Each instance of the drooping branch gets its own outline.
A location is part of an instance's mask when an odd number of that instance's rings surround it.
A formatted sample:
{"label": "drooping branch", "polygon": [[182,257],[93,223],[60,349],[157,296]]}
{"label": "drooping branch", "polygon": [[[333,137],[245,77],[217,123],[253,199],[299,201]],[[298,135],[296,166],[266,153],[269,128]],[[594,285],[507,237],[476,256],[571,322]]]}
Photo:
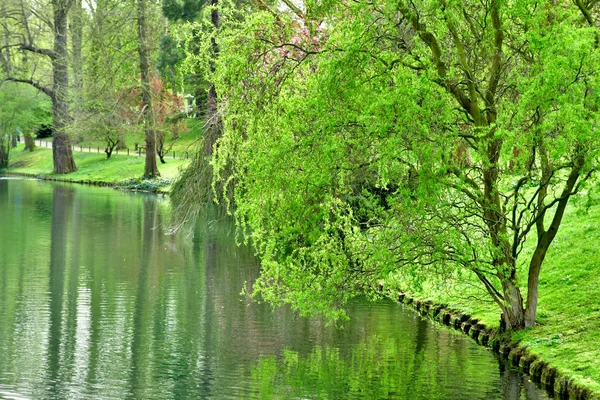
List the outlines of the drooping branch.
{"label": "drooping branch", "polygon": [[420,23],[418,14],[410,10],[401,4],[398,9],[405,19],[408,20],[422,42],[430,49],[433,61],[436,67],[437,73],[439,78],[432,80],[452,94],[459,103],[465,110],[470,111],[471,105],[469,99],[458,86],[456,82],[449,80],[447,76],[448,72],[447,68],[442,59],[442,51],[438,41],[434,34],[428,31],[425,25]]}
{"label": "drooping branch", "polygon": [[447,26],[452,36],[453,42],[456,49],[459,63],[465,74],[467,79],[467,85],[469,93],[468,110],[471,115],[474,119],[476,123],[480,123],[480,111],[477,99],[478,88],[476,87],[474,74],[468,64],[463,44],[458,34],[456,27],[450,18],[446,14],[445,18]]}

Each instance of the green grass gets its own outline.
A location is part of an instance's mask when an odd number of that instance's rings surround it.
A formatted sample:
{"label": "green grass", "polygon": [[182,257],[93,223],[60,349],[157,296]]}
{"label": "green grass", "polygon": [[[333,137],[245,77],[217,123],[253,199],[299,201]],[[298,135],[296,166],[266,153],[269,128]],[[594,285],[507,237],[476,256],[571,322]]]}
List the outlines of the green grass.
{"label": "green grass", "polygon": [[[113,154],[111,158],[107,160],[105,154],[74,152],[74,157],[77,168],[76,172],[62,175],[54,174],[53,169],[52,150],[38,146],[34,152],[23,151],[23,145],[21,144],[10,153],[9,172],[13,172],[74,181],[92,181],[116,184],[141,178],[144,172],[145,157],[119,155]],[[181,168],[188,165],[189,160],[173,159],[167,159],[167,164],[158,164],[159,171],[163,180],[161,180],[158,189],[164,191],[169,191],[170,183],[179,175]]]}
{"label": "green grass", "polygon": [[[186,120],[187,130],[179,133],[178,139],[173,140],[171,134],[166,134],[164,146],[168,151],[167,155],[171,155],[174,151],[176,157],[183,156],[187,151],[190,155],[194,151],[203,128],[204,121],[189,119]],[[126,135],[125,140],[126,147],[133,153],[135,148],[135,144],[143,145],[145,141],[143,132],[131,132]],[[98,149],[102,152],[106,144],[101,140],[87,138],[82,142],[75,145],[94,149]]]}
{"label": "green grass", "polygon": [[[539,287],[538,322],[536,326],[513,334],[513,339],[528,347],[531,352],[554,365],[562,372],[600,394],[600,207],[595,206],[585,213],[580,207],[570,204],[562,225],[547,255],[542,268]],[[467,282],[442,285],[426,284],[423,289],[411,293],[418,298],[427,298],[467,313],[480,320],[490,327],[499,327],[499,308],[484,295]],[[527,276],[525,261],[528,261],[528,254],[523,254],[521,261],[524,264],[520,271],[520,284],[525,297]],[[529,242],[533,243],[536,237],[532,237]],[[471,277],[471,282],[476,281]]]}

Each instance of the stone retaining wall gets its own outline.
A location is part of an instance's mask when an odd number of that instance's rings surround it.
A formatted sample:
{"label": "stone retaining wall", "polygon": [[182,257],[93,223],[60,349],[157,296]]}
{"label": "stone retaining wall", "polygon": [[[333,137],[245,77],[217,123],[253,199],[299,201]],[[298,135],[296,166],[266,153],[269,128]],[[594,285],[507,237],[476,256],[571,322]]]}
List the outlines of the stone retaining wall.
{"label": "stone retaining wall", "polygon": [[506,359],[514,366],[520,368],[522,372],[528,374],[532,380],[544,388],[554,393],[556,397],[572,400],[600,400],[600,395],[592,392],[589,388],[582,387],[549,363],[538,358],[535,354],[531,354],[526,347],[511,342],[504,338],[497,330],[488,328],[475,318],[459,311],[453,310],[442,304],[438,304],[413,298],[405,293],[398,293],[388,292],[385,296],[412,307],[423,317],[427,317],[442,324],[461,331],[475,340],[478,344],[489,347]]}

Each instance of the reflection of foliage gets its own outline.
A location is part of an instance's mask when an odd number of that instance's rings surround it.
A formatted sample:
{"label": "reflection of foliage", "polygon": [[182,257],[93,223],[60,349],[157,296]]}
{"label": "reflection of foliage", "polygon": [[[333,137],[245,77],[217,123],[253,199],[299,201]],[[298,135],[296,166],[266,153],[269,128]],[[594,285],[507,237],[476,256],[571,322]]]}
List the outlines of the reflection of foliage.
{"label": "reflection of foliage", "polygon": [[[453,398],[489,398],[489,387],[485,385],[462,386],[455,382],[488,382],[491,374],[498,374],[495,369],[477,367],[475,363],[467,361],[468,355],[454,345],[445,349],[446,345],[443,341],[433,346],[420,347],[419,338],[406,337],[401,339],[382,339],[372,335],[367,340],[352,348],[349,354],[337,347],[317,347],[308,354],[303,355],[295,351],[285,350],[280,358],[272,356],[261,357],[251,371],[252,381],[252,397],[269,398],[371,399],[412,398],[442,399]],[[470,393],[464,393],[465,387]]]}

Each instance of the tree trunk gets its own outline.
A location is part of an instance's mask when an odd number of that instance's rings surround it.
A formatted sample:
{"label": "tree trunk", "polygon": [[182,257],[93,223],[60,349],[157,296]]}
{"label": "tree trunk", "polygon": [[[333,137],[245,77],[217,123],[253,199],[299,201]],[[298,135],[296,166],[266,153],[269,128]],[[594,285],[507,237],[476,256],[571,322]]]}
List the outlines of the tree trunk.
{"label": "tree trunk", "polygon": [[154,125],[154,116],[152,104],[150,85],[149,66],[149,46],[147,37],[146,4],[146,0],[138,0],[137,3],[139,46],[140,63],[142,94],[143,115],[145,135],[146,151],[144,177],[150,178],[155,177],[160,175],[157,167],[156,156],[156,133]]}
{"label": "tree trunk", "polygon": [[551,223],[547,230],[543,230],[543,214],[541,217],[542,221],[536,248],[532,257],[529,268],[528,284],[527,307],[525,313],[525,326],[527,327],[535,325],[536,319],[538,296],[539,276],[541,271],[541,267],[547,252],[557,233],[563,218],[566,207],[580,176],[585,161],[582,152],[575,159],[570,173],[562,192],[554,215]]}
{"label": "tree trunk", "polygon": [[0,169],[3,169],[8,167],[9,157],[10,148],[9,141],[6,137],[0,137]]}
{"label": "tree trunk", "polygon": [[504,321],[506,329],[511,330],[519,330],[525,327],[525,319],[523,303],[523,299],[520,290],[516,284],[516,282],[511,281],[507,281],[502,284],[505,304],[502,308]]}
{"label": "tree trunk", "polygon": [[29,150],[30,152],[34,151],[35,147],[35,142],[33,137],[31,133],[25,133],[23,134],[24,142],[24,150]]}
{"label": "tree trunk", "polygon": [[[210,83],[207,99],[207,128],[205,134],[204,149],[203,156],[211,156],[213,151],[214,144],[220,136],[221,132],[220,119],[218,114],[217,101],[217,94],[216,89],[213,83]],[[215,29],[218,30],[220,25],[220,18],[218,9],[215,8],[211,10],[211,21]],[[219,46],[214,35],[211,37],[212,55],[213,59],[219,56]],[[210,72],[214,73],[216,69],[215,63],[211,59],[210,66]],[[210,5],[214,7],[218,7],[218,0],[211,0]]]}
{"label": "tree trunk", "polygon": [[[70,28],[72,43],[71,42],[72,54],[73,90],[74,98],[74,115],[77,120],[80,116],[83,108],[82,90],[83,92],[82,43],[82,29],[82,0],[75,0],[73,3],[73,8],[71,11],[71,17]],[[75,132],[75,142],[80,143],[85,139],[80,132]]]}
{"label": "tree trunk", "polygon": [[17,139],[18,133],[14,133],[16,134],[11,135],[11,145],[13,148],[17,147]]}
{"label": "tree trunk", "polygon": [[172,89],[173,100],[174,102],[178,95],[177,88],[177,74],[175,66],[172,66],[171,69],[171,83]]}
{"label": "tree trunk", "polygon": [[54,133],[53,150],[54,172],[58,174],[63,174],[75,171],[76,168],[73,157],[70,138],[66,131],[69,122],[68,75],[67,21],[68,8],[69,0],[52,0],[54,19],[54,45],[53,74],[53,95],[52,99],[53,111]]}
{"label": "tree trunk", "polygon": [[529,269],[528,282],[527,305],[525,316],[525,326],[528,327],[535,325],[536,320],[538,296],[539,276],[541,270],[541,266],[545,257],[546,249],[541,249],[538,245],[531,259]]}
{"label": "tree trunk", "polygon": [[82,15],[83,9],[81,0],[75,0],[73,3],[73,9],[71,13],[72,16],[71,21],[72,55],[73,86],[74,98],[74,111],[76,115],[80,113],[82,108],[83,69],[82,64],[82,32],[83,28]]}

